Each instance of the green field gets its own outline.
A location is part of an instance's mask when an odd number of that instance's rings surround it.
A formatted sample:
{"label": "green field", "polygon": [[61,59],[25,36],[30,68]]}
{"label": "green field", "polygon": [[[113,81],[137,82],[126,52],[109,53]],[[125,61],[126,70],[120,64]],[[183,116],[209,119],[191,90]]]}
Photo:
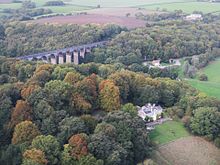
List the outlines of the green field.
{"label": "green field", "polygon": [[80,11],[92,9],[92,7],[80,6],[68,5],[64,5],[66,6],[57,6],[43,7],[49,9],[50,9],[55,13],[71,13],[76,11]]}
{"label": "green field", "polygon": [[[99,5],[102,7],[142,7],[148,9],[154,10],[158,9],[162,10],[163,9],[167,9],[168,11],[172,11],[180,9],[187,13],[191,13],[194,11],[202,11],[205,13],[211,12],[220,11],[220,3],[215,3],[215,4],[207,2],[196,2],[196,0],[137,0],[139,1],[133,0],[119,0],[121,1],[115,0],[90,0],[92,1],[84,0],[62,0],[67,4],[64,6],[56,6],[44,7],[46,0],[31,0],[36,3],[37,7],[42,7],[51,9],[54,13],[70,13],[76,11],[81,11],[91,9],[98,6]],[[9,4],[1,4],[0,7],[0,11],[5,8],[18,8],[22,5],[17,3],[16,3],[13,3]]]}
{"label": "green field", "polygon": [[189,136],[189,134],[181,122],[173,121],[169,121],[157,126],[156,127],[153,131],[150,132],[150,139],[157,144],[164,144],[169,142],[180,138],[183,137]]}
{"label": "green field", "polygon": [[[65,6],[44,6],[44,5],[46,1],[44,0],[32,0],[32,2],[35,2],[38,9],[39,8],[43,8],[41,7],[45,8],[50,9],[54,12],[52,13],[72,13],[72,12],[88,10],[94,8],[94,7],[86,5],[87,6],[79,5],[75,5],[67,3]],[[13,3],[9,4],[0,4],[0,15],[6,14],[2,13],[2,10],[5,9],[9,8],[13,9],[17,9],[21,7],[21,3]]]}
{"label": "green field", "polygon": [[95,6],[100,5],[102,7],[131,7],[145,5],[161,3],[165,3],[180,2],[185,2],[196,1],[194,0],[137,0],[139,1],[135,0],[89,0],[91,1],[85,0],[64,0],[64,2],[67,2],[73,4],[82,5]]}
{"label": "green field", "polygon": [[201,81],[195,79],[191,79],[187,80],[191,85],[202,92],[206,93],[207,95],[216,97],[220,99],[220,59],[217,59],[199,72],[201,75],[201,73],[205,73],[208,77],[208,81],[207,82]]}
{"label": "green field", "polygon": [[142,7],[153,10],[158,9],[160,10],[165,9],[168,11],[173,11],[181,9],[184,12],[188,13],[192,13],[194,11],[201,11],[205,13],[216,12],[216,11],[220,11],[220,3],[201,2],[186,2],[180,3],[176,2],[178,3],[163,3],[148,5],[140,6]]}
{"label": "green field", "polygon": [[6,9],[10,8],[13,9],[17,9],[21,7],[21,4],[13,3],[11,4],[0,4],[0,15],[3,9]]}

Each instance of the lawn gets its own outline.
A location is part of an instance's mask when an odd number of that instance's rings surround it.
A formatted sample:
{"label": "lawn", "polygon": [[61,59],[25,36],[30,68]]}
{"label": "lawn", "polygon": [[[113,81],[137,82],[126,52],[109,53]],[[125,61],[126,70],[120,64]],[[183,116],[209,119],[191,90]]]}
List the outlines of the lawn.
{"label": "lawn", "polygon": [[196,79],[188,79],[187,82],[188,82],[194,87],[200,91],[205,93],[209,96],[213,96],[219,98],[220,100],[220,58],[216,60],[208,65],[208,66],[198,72],[201,73],[199,74],[204,73],[208,76],[208,80],[207,82],[203,81],[200,81]]}
{"label": "lawn", "polygon": [[159,10],[166,9],[168,11],[172,11],[181,9],[183,11],[187,13],[192,13],[194,11],[201,11],[205,13],[215,12],[216,11],[220,11],[220,3],[201,2],[183,2],[181,3],[178,2],[174,3],[166,3],[152,4],[141,6],[147,9],[155,10],[156,9],[161,9]]}
{"label": "lawn", "polygon": [[157,126],[156,127],[153,131],[150,132],[150,139],[157,144],[164,144],[183,137],[189,136],[189,134],[181,122],[173,121],[169,121]]}

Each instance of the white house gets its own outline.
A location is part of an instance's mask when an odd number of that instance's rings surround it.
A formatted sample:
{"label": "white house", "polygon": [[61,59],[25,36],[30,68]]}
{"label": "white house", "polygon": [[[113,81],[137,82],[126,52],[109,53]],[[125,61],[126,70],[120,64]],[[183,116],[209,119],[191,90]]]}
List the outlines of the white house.
{"label": "white house", "polygon": [[161,117],[163,110],[164,109],[160,106],[155,106],[155,104],[151,105],[153,104],[147,103],[149,104],[144,105],[146,106],[138,107],[138,116],[142,118],[144,121],[146,118],[147,117],[154,119],[152,120],[154,121]]}
{"label": "white house", "polygon": [[152,63],[153,66],[158,67],[160,66],[160,61],[162,60],[153,60]]}
{"label": "white house", "polygon": [[184,18],[188,21],[191,21],[202,20],[203,18],[201,14],[192,14],[185,17],[187,18]]}

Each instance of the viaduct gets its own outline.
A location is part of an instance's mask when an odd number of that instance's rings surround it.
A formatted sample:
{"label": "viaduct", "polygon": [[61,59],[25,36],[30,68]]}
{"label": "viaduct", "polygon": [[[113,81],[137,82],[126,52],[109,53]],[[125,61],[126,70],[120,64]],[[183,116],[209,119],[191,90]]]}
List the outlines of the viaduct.
{"label": "viaduct", "polygon": [[77,65],[81,62],[81,60],[85,58],[86,55],[90,53],[93,48],[100,47],[104,46],[107,42],[108,41],[100,41],[102,42],[97,42],[90,44],[83,45],[70,47],[71,48],[66,48],[53,51],[46,52],[40,53],[24,56],[17,57],[16,59],[23,60],[30,60],[28,61],[40,60],[46,63],[56,64],[73,63]]}

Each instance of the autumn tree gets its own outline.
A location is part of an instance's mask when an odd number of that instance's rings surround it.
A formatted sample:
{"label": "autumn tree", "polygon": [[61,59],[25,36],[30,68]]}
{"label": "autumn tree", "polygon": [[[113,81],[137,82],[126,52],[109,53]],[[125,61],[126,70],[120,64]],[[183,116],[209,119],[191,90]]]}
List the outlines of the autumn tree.
{"label": "autumn tree", "polygon": [[13,127],[19,123],[26,120],[32,120],[32,110],[30,106],[26,101],[18,100],[16,104],[16,106],[12,112],[11,119],[11,127]]}
{"label": "autumn tree", "polygon": [[26,165],[34,163],[36,163],[40,165],[46,165],[48,162],[45,157],[44,151],[43,153],[41,150],[33,148],[34,149],[26,150],[23,154],[23,161],[22,165]]}
{"label": "autumn tree", "polygon": [[92,106],[83,96],[76,92],[76,94],[75,92],[72,96],[71,103],[71,107],[72,107],[70,111],[68,112],[71,114],[79,113],[80,114],[86,113],[90,112],[90,111],[92,107]]}
{"label": "autumn tree", "polygon": [[47,160],[48,160],[48,164],[49,164],[53,165],[58,163],[60,154],[60,145],[56,138],[50,135],[46,136],[42,135],[41,136],[37,136],[37,137],[33,139],[31,147],[43,151],[45,155]]}
{"label": "autumn tree", "polygon": [[70,155],[72,156],[76,159],[79,160],[82,156],[86,156],[88,154],[88,150],[87,146],[88,136],[86,134],[82,133],[81,134],[77,134],[72,136],[69,140],[68,142],[69,146],[70,148],[71,146]]}
{"label": "autumn tree", "polygon": [[38,65],[36,69],[35,73],[37,73],[43,70],[48,71],[50,73],[52,73],[54,69],[54,66],[51,64],[41,64],[43,65]]}
{"label": "autumn tree", "polygon": [[21,91],[21,94],[22,98],[27,99],[32,93],[40,88],[40,86],[36,84],[28,84],[28,85],[24,87]]}
{"label": "autumn tree", "polygon": [[93,107],[93,108],[97,107],[97,102],[98,92],[97,94],[98,86],[96,74],[95,76],[94,74],[90,76],[85,78],[81,81],[78,82],[76,86],[76,88],[78,92],[84,99],[94,106]]}
{"label": "autumn tree", "polygon": [[31,143],[34,138],[39,135],[40,135],[40,133],[37,127],[30,121],[24,121],[16,125],[14,131],[12,140],[12,144],[18,144],[27,143]]}
{"label": "autumn tree", "polygon": [[106,111],[109,112],[117,110],[119,110],[120,106],[119,89],[111,80],[104,80],[100,83],[99,88],[99,96],[100,100],[101,108]]}
{"label": "autumn tree", "polygon": [[45,70],[40,70],[42,71],[35,72],[35,73],[31,79],[29,80],[32,82],[36,83],[40,86],[43,87],[47,81],[48,82],[50,80],[51,76],[49,72]]}
{"label": "autumn tree", "polygon": [[109,76],[109,79],[113,80],[116,86],[117,85],[119,87],[120,91],[120,96],[123,102],[127,102],[128,100],[128,99],[130,92],[131,88],[130,88],[132,77],[132,73],[128,71],[120,71],[122,72],[117,72]]}

